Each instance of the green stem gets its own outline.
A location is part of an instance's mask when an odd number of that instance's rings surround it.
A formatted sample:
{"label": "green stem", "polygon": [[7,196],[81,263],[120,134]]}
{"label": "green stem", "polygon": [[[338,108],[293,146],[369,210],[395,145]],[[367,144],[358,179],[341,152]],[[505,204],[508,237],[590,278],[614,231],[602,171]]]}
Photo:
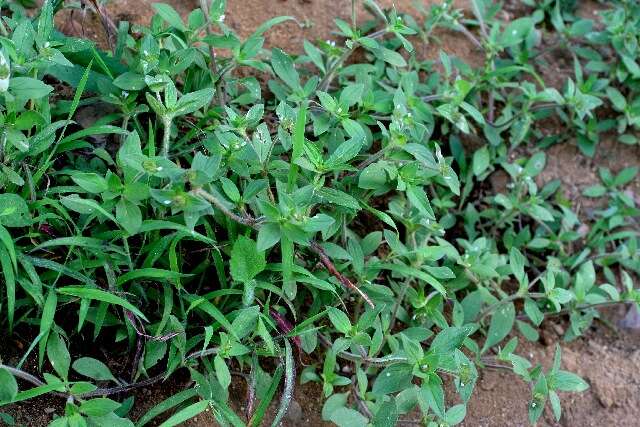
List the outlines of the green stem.
{"label": "green stem", "polygon": [[164,118],[163,121],[163,133],[162,152],[162,156],[168,159],[169,155],[170,138],[171,130],[172,118]]}
{"label": "green stem", "polygon": [[522,294],[518,293],[509,296],[499,301],[481,312],[478,318],[480,322],[481,321],[501,306],[507,303],[520,299],[526,298],[539,299],[546,298],[546,294],[542,293],[526,293]]}
{"label": "green stem", "polygon": [[351,11],[352,27],[354,32],[354,34],[357,29],[357,25],[356,8],[356,1],[358,0],[352,0],[351,3]]}

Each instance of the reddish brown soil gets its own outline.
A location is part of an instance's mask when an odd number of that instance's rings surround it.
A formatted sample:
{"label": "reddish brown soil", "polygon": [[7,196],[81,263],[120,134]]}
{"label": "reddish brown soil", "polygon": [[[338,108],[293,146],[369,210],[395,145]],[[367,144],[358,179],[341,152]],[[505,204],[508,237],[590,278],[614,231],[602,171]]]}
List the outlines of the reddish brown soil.
{"label": "reddish brown soil", "polygon": [[[613,329],[605,322],[596,322],[586,336],[571,343],[562,343],[564,368],[581,374],[590,383],[590,389],[582,394],[566,394],[562,396],[563,414],[560,423],[556,423],[548,410],[539,424],[547,426],[638,426],[640,420],[640,333]],[[300,52],[303,39],[309,40],[333,38],[333,19],[338,18],[349,20],[351,0],[229,0],[226,23],[245,37],[261,23],[274,16],[291,15],[298,21],[282,24],[267,33],[267,47],[277,46],[293,52]],[[640,148],[621,145],[611,137],[601,143],[594,159],[583,157],[572,143],[554,146],[547,153],[547,167],[540,180],[561,179],[567,196],[578,206],[594,206],[580,196],[583,189],[598,182],[597,168],[603,166],[618,171],[624,167],[640,165]],[[499,371],[485,370],[482,374],[475,394],[469,404],[464,426],[527,426],[527,404],[530,394],[529,388],[512,374]],[[316,384],[297,385],[292,407],[283,424],[287,426],[325,426],[320,416],[322,405],[321,388]],[[15,416],[19,425],[39,427],[47,425],[54,412],[60,413],[63,404],[56,397],[46,397],[1,409]],[[561,319],[544,325],[540,342],[530,343],[522,341],[518,353],[547,367],[552,359],[556,341],[560,342],[565,325]],[[431,58],[441,49],[476,64],[482,60],[481,54],[459,35],[448,32],[437,32],[440,43],[419,47],[420,56]],[[147,23],[153,14],[150,0],[111,0],[107,7],[113,21],[128,20],[135,23]],[[137,407],[132,415],[136,417],[187,385],[183,377],[136,393]],[[85,16],[76,11],[72,21],[68,14],[57,19],[66,31],[84,35],[104,43],[104,33],[98,19],[89,12]],[[556,88],[571,74],[571,64],[566,64],[555,54],[547,59],[555,62],[544,76]],[[232,386],[231,396],[236,409],[242,411],[245,399],[245,386],[240,378]],[[518,1],[507,2],[503,18],[511,19],[527,12]],[[411,0],[380,0],[384,7],[395,5],[398,10],[416,13]],[[589,0],[582,3],[578,15],[585,17],[594,16],[603,4]],[[198,4],[196,0],[167,0],[184,16]],[[215,425],[211,413],[205,412],[185,425],[206,426]],[[636,179],[629,187],[636,197],[640,197],[640,180]],[[621,319],[623,308],[608,311],[607,318]],[[457,0],[456,5],[469,9],[469,1]],[[4,354],[16,354],[16,348],[9,348]],[[449,389],[450,402],[455,400],[455,395]],[[359,19],[367,18],[365,13],[359,13]],[[25,367],[35,372],[35,365]],[[5,359],[8,364],[17,360]]]}

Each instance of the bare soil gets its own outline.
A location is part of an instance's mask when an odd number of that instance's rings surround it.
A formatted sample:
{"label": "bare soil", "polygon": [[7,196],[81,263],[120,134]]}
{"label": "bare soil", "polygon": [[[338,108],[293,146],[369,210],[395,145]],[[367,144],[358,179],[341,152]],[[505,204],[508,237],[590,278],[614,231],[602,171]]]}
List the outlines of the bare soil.
{"label": "bare soil", "polygon": [[[581,394],[562,395],[563,413],[560,423],[556,423],[548,410],[539,425],[547,426],[640,426],[640,332],[616,328],[617,320],[624,316],[625,307],[607,310],[604,321],[597,321],[584,337],[570,343],[561,342],[567,319],[559,319],[543,324],[540,341],[532,343],[520,339],[519,354],[546,366],[551,362],[556,342],[562,346],[564,368],[578,373],[590,383],[589,390]],[[229,0],[226,23],[243,36],[249,35],[261,23],[274,16],[287,15],[295,17],[297,21],[282,24],[268,32],[266,47],[277,46],[291,52],[300,52],[303,40],[334,39],[334,18],[350,20],[350,0]],[[625,167],[640,165],[640,146],[624,146],[610,136],[599,145],[596,156],[592,159],[583,156],[572,142],[551,147],[547,152],[547,166],[540,178],[543,182],[553,179],[561,179],[567,197],[578,207],[593,209],[594,204],[580,195],[586,187],[598,183],[597,168],[606,167],[616,172]],[[512,374],[501,371],[484,370],[479,381],[476,392],[469,404],[464,426],[527,426],[527,406],[531,390]],[[320,414],[323,403],[321,387],[315,384],[297,385],[292,406],[283,424],[287,426],[316,426],[329,425],[321,420]],[[38,427],[47,425],[55,413],[62,411],[64,402],[55,397],[46,397],[1,409],[14,416],[19,425]],[[434,58],[440,48],[473,64],[481,62],[482,54],[458,34],[439,30],[439,43],[419,47],[419,54],[426,58]],[[106,7],[113,21],[127,20],[133,23],[147,24],[153,14],[150,0],[111,0]],[[188,385],[188,379],[178,375],[167,382],[137,392],[134,419],[156,404]],[[105,36],[99,19],[90,12],[69,14],[59,17],[58,22],[68,32],[89,37],[105,45]],[[557,87],[570,75],[572,66],[555,53],[548,58],[552,66],[544,77]],[[246,395],[244,380],[237,378],[230,389],[235,409],[243,411]],[[603,7],[602,3],[589,0],[581,3],[578,15],[593,18]],[[380,4],[417,15],[411,0],[379,0]],[[511,19],[528,12],[519,1],[507,1],[503,18]],[[7,363],[16,362],[6,355],[17,355],[25,343],[16,340],[3,343],[7,346],[1,351]],[[185,16],[199,3],[194,0],[165,0]],[[206,412],[184,425],[199,426],[215,425],[212,414]],[[640,197],[640,181],[636,179],[627,188],[636,198]],[[470,1],[456,0],[456,4],[466,10],[470,9]],[[449,389],[448,394],[450,403],[455,402],[455,394]],[[359,19],[369,19],[364,12],[360,12]],[[33,363],[25,369],[37,372]],[[421,1],[427,7],[433,1]]]}

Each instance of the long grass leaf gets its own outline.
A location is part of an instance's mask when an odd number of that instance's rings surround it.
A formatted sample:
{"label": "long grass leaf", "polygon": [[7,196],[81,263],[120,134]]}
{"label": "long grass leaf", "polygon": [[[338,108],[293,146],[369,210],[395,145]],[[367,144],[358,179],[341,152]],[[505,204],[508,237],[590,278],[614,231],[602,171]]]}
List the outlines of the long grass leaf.
{"label": "long grass leaf", "polygon": [[16,252],[14,244],[13,239],[8,231],[4,226],[0,225],[0,242],[2,242],[6,248],[9,256],[13,265],[14,271],[18,272],[17,271],[17,259]]}
{"label": "long grass leaf", "polygon": [[140,269],[134,270],[119,276],[117,280],[117,285],[120,286],[128,282],[139,279],[154,279],[163,281],[170,280],[176,280],[183,277],[190,277],[190,274],[184,274],[173,271],[154,268],[144,268]]}
{"label": "long grass leaf", "polygon": [[160,427],[171,427],[179,425],[203,412],[209,405],[209,400],[204,400],[193,404],[183,409],[177,413],[172,416],[160,425]]}
{"label": "long grass leaf", "polygon": [[9,261],[9,256],[6,249],[0,245],[0,265],[5,281],[7,304],[7,317],[9,325],[9,334],[13,330],[13,326],[15,310],[16,292],[16,287],[15,276],[13,267]]}
{"label": "long grass leaf", "polygon": [[285,378],[284,389],[277,413],[272,423],[272,427],[277,427],[285,415],[289,407],[291,401],[293,397],[295,377],[295,364],[293,356],[292,348],[288,340],[285,339],[284,343],[285,345]]}
{"label": "long grass leaf", "polygon": [[278,366],[273,376],[270,386],[255,412],[251,418],[248,424],[252,427],[256,427],[260,425],[265,414],[274,397],[280,383],[284,370],[282,366]]}
{"label": "long grass leaf", "polygon": [[126,300],[118,296],[102,290],[101,289],[97,289],[74,287],[63,287],[57,289],[57,292],[64,295],[73,296],[80,298],[85,298],[104,302],[120,306],[130,311],[146,321],[147,319],[141,311]]}
{"label": "long grass leaf", "polygon": [[178,393],[166,399],[153,407],[140,418],[136,424],[136,427],[142,427],[154,418],[163,413],[198,395],[197,389],[193,388],[192,389],[188,389]]}

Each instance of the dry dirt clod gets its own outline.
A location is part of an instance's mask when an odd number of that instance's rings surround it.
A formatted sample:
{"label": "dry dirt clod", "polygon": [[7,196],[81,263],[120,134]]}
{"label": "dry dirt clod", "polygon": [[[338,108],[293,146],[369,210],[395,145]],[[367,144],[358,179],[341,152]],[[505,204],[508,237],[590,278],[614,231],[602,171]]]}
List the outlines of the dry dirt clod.
{"label": "dry dirt clod", "polygon": [[487,375],[483,375],[479,385],[481,389],[488,391],[494,390],[497,385],[498,379],[496,375],[489,373],[485,374]]}
{"label": "dry dirt clod", "polygon": [[598,401],[603,407],[608,409],[612,407],[615,403],[610,388],[599,382],[597,382],[592,385],[593,391]]}

